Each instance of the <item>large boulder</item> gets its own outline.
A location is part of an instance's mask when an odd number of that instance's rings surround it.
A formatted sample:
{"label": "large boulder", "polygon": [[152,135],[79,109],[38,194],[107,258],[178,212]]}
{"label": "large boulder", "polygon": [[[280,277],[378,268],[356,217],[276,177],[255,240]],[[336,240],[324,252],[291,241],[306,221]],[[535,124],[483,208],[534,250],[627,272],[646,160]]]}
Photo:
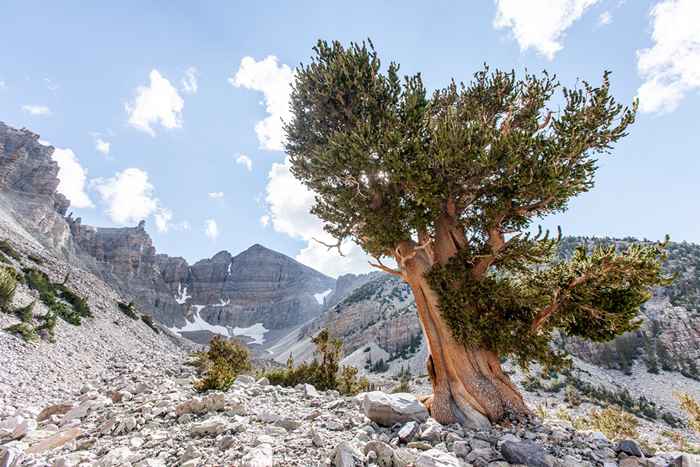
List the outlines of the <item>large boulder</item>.
{"label": "large boulder", "polygon": [[462,467],[466,465],[453,455],[438,449],[430,449],[420,454],[416,460],[415,467]]}
{"label": "large boulder", "polygon": [[404,423],[410,421],[415,421],[422,422],[426,421],[429,415],[426,407],[417,400],[412,394],[406,393],[389,394],[379,391],[374,391],[363,393],[357,396],[365,415],[374,422],[380,425],[390,427],[397,423]]}
{"label": "large boulder", "polygon": [[535,443],[525,441],[517,442],[505,441],[501,446],[501,453],[507,462],[514,464],[518,464],[530,467],[551,467],[547,461],[544,449]]}

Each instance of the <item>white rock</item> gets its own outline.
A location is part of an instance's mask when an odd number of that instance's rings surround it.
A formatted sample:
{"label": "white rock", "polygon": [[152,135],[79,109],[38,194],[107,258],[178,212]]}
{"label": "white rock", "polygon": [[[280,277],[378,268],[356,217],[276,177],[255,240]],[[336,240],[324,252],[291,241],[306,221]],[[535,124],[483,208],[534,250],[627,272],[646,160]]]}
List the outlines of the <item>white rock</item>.
{"label": "white rock", "polygon": [[36,421],[19,415],[15,415],[4,420],[0,424],[0,439],[4,438],[8,438],[11,440],[19,439],[25,436],[30,432],[36,429],[37,425]]}
{"label": "white rock", "polygon": [[256,382],[255,378],[249,375],[238,375],[234,381],[234,385],[240,385],[247,386],[254,385]]}
{"label": "white rock", "polygon": [[365,465],[365,456],[359,449],[347,441],[340,442],[335,450],[334,457],[334,463],[335,467],[361,467]]}
{"label": "white rock", "polygon": [[134,453],[127,447],[119,447],[117,448],[111,449],[109,453],[104,456],[96,463],[96,467],[114,467],[121,466],[129,461],[130,458],[134,456]]}
{"label": "white rock", "polygon": [[461,467],[465,465],[453,455],[437,449],[431,449],[421,453],[416,460],[415,467]]}
{"label": "white rock", "polygon": [[320,397],[319,393],[313,385],[306,383],[303,386],[303,390],[306,397],[311,398],[315,398]]}
{"label": "white rock", "polygon": [[249,450],[242,460],[242,467],[273,467],[273,450],[270,444],[263,443]]}
{"label": "white rock", "polygon": [[228,424],[226,419],[220,416],[214,416],[200,423],[197,423],[192,426],[190,430],[192,434],[200,435],[209,434],[217,435],[227,430],[228,428]]}
{"label": "white rock", "polygon": [[362,393],[356,397],[361,403],[362,408],[366,416],[380,425],[389,427],[397,423],[404,423],[412,420],[423,422],[428,419],[428,412],[424,405],[419,402],[412,394],[406,393],[389,394],[379,391]]}
{"label": "white rock", "polygon": [[220,411],[224,409],[226,404],[225,395],[220,392],[216,392],[203,397],[194,397],[178,405],[175,410],[176,416],[188,413],[202,414],[207,412]]}

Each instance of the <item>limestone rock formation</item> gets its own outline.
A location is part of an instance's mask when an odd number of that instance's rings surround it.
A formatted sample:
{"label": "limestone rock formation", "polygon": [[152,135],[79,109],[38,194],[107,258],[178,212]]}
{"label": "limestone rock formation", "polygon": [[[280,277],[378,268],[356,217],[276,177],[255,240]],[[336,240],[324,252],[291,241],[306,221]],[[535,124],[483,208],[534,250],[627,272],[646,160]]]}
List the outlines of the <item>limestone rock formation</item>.
{"label": "limestone rock formation", "polygon": [[58,165],[51,157],[55,148],[40,143],[38,135],[26,129],[15,129],[0,122],[0,188],[3,194],[0,206],[17,218],[24,220],[23,227],[39,234],[39,241],[53,247],[67,247],[70,242],[70,233],[63,218],[69,206],[69,201],[61,194],[56,191],[59,181],[57,177]]}

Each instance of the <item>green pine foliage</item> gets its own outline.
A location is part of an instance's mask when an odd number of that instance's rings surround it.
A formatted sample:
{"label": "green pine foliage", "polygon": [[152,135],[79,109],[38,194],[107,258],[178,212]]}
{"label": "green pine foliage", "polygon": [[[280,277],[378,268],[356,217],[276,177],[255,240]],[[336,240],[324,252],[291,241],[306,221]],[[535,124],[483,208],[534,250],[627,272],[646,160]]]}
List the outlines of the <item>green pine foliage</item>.
{"label": "green pine foliage", "polygon": [[35,328],[30,324],[22,322],[10,326],[4,329],[6,331],[13,334],[19,335],[24,341],[29,342],[35,342],[39,337],[37,333]]}
{"label": "green pine foliage", "polygon": [[78,295],[70,289],[63,283],[55,283],[51,282],[47,275],[43,272],[33,268],[26,268],[25,275],[27,285],[34,290],[38,291],[40,300],[57,316],[69,323],[77,326],[81,324],[82,318],[89,318],[93,316],[85,298]]}
{"label": "green pine foliage", "polygon": [[342,343],[337,339],[332,337],[327,329],[322,329],[312,340],[316,347],[316,356],[313,361],[295,366],[291,354],[288,360],[286,368],[267,371],[263,375],[268,378],[271,384],[292,387],[298,384],[308,383],[320,390],[336,390],[345,395],[350,395],[365,391],[369,388],[369,382],[364,378],[357,378],[358,370],[353,367],[340,365]]}
{"label": "green pine foliage", "polygon": [[138,320],[139,318],[138,314],[137,314],[135,306],[133,302],[126,303],[119,301],[117,303],[117,308],[130,318],[134,320]]}
{"label": "green pine foliage", "polygon": [[429,95],[419,74],[401,77],[396,63],[383,66],[371,42],[344,46],[338,42],[319,41],[309,62],[297,68],[291,98],[292,120],[286,124],[286,147],[293,175],[317,195],[312,210],[324,223],[324,229],[339,242],[350,239],[375,258],[390,257],[403,269],[405,261],[418,254],[430,258],[430,245],[446,241],[443,231],[457,252],[445,261],[433,261],[426,278],[439,299],[440,309],[458,341],[466,347],[481,347],[512,357],[523,366],[535,360],[551,366],[566,364],[565,356],[550,345],[555,332],[603,342],[639,327],[638,309],[651,295],[651,288],[670,283],[660,268],[666,257],[665,244],[632,245],[619,252],[613,247],[577,248],[567,260],[556,259],[558,239],[529,234],[534,219],[566,210],[569,200],[593,188],[598,159],[609,153],[635,120],[637,102],[628,108],[611,97],[610,72],[605,72],[599,86],[584,81],[575,89],[563,87],[551,73],[517,75],[514,71],[493,70],[486,66],[467,83],[452,82]]}
{"label": "green pine foliage", "polygon": [[0,253],[6,258],[11,258],[17,261],[21,261],[21,257],[10,243],[8,240],[0,240]]}
{"label": "green pine foliage", "polygon": [[251,370],[250,353],[244,345],[236,341],[226,339],[220,336],[215,336],[210,342],[207,352],[199,352],[194,355],[195,359],[193,364],[202,378],[194,382],[194,389],[200,392],[204,392],[208,390],[228,390],[238,375]]}
{"label": "green pine foliage", "polygon": [[0,310],[7,312],[9,312],[9,306],[14,296],[17,285],[17,280],[13,270],[7,267],[0,267]]}

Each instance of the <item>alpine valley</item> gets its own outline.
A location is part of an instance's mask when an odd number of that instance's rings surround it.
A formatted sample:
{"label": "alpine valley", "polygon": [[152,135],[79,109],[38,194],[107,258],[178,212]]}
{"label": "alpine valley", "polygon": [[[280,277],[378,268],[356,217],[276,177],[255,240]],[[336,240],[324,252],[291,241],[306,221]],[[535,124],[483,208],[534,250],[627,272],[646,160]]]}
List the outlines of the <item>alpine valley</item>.
{"label": "alpine valley", "polygon": [[[658,289],[642,310],[640,328],[604,344],[559,337],[554,345],[573,354],[573,369],[564,373],[543,373],[536,365],[527,373],[507,363],[505,367],[543,424],[496,427],[481,431],[435,425],[427,416],[404,417],[395,406],[387,423],[378,423],[367,411],[402,380],[417,394],[429,392],[425,366],[427,351],[410,288],[398,278],[381,272],[332,278],[258,243],[237,254],[223,251],[194,263],[157,252],[144,221],[133,227],[88,226],[71,214],[68,200],[58,192],[58,166],[52,158],[53,148],[41,143],[37,134],[0,123],[0,238],[3,264],[20,275],[42,274],[85,299],[92,313],[72,323],[60,319],[49,335],[42,323],[51,311],[34,286],[20,279],[12,304],[17,308],[34,303],[30,318],[0,312],[0,389],[0,466],[8,466],[309,465],[448,466],[565,465],[693,465],[692,448],[700,439],[687,425],[687,417],[676,397],[680,391],[700,400],[700,245],[671,241],[665,269],[676,276],[672,285]],[[230,392],[197,398],[191,388],[193,369],[185,364],[189,355],[218,335],[239,340],[250,348],[257,366],[282,368],[290,357],[296,364],[314,359],[313,337],[325,328],[342,341],[342,364],[354,366],[380,390],[354,399],[311,387],[282,388],[248,377],[237,380]],[[627,444],[615,442],[596,430],[578,430],[577,420],[595,409],[613,404],[636,416],[639,436]],[[577,246],[614,245],[619,249],[644,240],[563,237],[559,254],[569,257]],[[23,323],[23,331],[38,337],[28,342],[10,328]]]}

